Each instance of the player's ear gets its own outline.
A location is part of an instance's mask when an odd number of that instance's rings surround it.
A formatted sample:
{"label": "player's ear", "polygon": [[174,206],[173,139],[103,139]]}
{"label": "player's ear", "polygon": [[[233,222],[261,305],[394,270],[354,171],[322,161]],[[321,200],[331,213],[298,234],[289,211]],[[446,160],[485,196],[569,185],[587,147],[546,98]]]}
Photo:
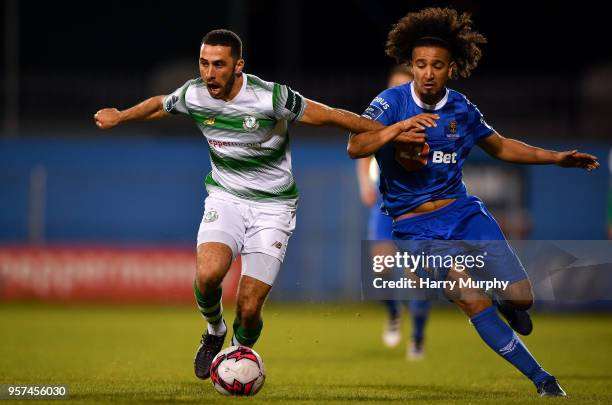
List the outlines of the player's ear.
{"label": "player's ear", "polygon": [[234,73],[238,76],[240,76],[242,73],[243,68],[244,70],[244,66],[245,64],[244,59],[241,58],[240,60],[239,58],[235,65],[234,69]]}
{"label": "player's ear", "polygon": [[455,76],[456,64],[453,60],[449,65],[448,78],[451,79]]}

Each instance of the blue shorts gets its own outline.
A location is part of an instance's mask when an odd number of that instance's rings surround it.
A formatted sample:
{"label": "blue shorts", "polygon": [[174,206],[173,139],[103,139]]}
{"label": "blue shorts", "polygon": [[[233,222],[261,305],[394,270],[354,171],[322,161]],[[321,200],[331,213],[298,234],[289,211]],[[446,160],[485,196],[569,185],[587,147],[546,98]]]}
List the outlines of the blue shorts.
{"label": "blue shorts", "polygon": [[380,204],[377,204],[370,209],[368,225],[368,240],[392,240],[392,233],[393,221],[391,217],[387,215],[383,214],[380,208]]}
{"label": "blue shorts", "polygon": [[[499,226],[480,199],[474,196],[467,196],[459,198],[441,209],[431,212],[394,222],[392,234],[399,247],[405,250],[409,245],[413,251],[427,245],[430,254],[448,254],[453,255],[469,253],[473,254],[486,252],[485,266],[482,270],[474,269],[470,270],[470,274],[478,279],[489,280],[494,278],[512,283],[525,279],[527,275],[524,268],[516,254],[506,240]],[[417,243],[404,242],[402,247],[402,241],[439,241],[462,241],[460,242],[440,242],[425,244],[421,246]],[[445,279],[449,269],[442,269],[438,274],[437,279]],[[417,269],[417,274],[422,277],[432,277],[423,269]]]}

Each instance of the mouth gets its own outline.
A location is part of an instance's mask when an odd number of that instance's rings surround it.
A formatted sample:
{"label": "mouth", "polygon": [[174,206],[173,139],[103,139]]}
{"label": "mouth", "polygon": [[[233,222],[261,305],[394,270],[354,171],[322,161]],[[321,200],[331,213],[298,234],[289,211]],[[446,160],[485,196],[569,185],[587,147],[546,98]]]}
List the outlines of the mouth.
{"label": "mouth", "polygon": [[432,90],[433,89],[435,84],[432,82],[428,83],[424,83],[423,86],[423,87],[428,90]]}
{"label": "mouth", "polygon": [[222,88],[219,84],[215,83],[207,83],[207,88],[212,97],[216,97],[220,96],[222,92]]}

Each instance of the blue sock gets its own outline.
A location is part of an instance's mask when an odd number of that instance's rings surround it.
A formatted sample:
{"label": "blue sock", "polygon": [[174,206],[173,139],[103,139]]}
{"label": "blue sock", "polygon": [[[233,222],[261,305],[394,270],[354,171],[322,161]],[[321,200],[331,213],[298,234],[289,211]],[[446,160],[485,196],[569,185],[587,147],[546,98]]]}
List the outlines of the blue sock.
{"label": "blue sock", "polygon": [[386,300],[382,302],[384,302],[387,308],[389,315],[390,319],[395,319],[399,317],[399,306],[397,301],[393,300]]}
{"label": "blue sock", "polygon": [[552,376],[541,368],[535,359],[527,349],[523,343],[506,323],[501,320],[497,314],[495,307],[491,306],[482,311],[471,318],[471,322],[474,326],[482,339],[496,352],[512,364],[535,384],[536,384]]}
{"label": "blue sock", "polygon": [[420,344],[424,341],[424,333],[426,322],[427,322],[430,305],[430,300],[409,300],[409,307],[412,320],[412,337],[415,343]]}

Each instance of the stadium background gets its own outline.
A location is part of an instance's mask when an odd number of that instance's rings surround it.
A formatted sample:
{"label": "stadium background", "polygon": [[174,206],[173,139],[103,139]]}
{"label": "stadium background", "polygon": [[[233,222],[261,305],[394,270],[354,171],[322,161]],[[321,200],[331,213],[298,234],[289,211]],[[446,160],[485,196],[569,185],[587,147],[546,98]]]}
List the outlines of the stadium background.
{"label": "stadium background", "polygon": [[[593,173],[548,167],[519,167],[493,161],[475,148],[465,172],[469,190],[486,201],[510,238],[549,240],[602,240],[612,236],[612,190],[610,175],[612,120],[612,55],[609,51],[608,15],[584,4],[539,8],[528,2],[453,2],[232,0],[213,4],[182,2],[158,5],[110,1],[99,5],[8,0],[2,3],[3,44],[0,157],[0,301],[13,337],[6,349],[19,351],[20,337],[37,329],[22,319],[58,319],[60,323],[85,318],[90,311],[80,303],[192,303],[193,247],[205,195],[203,179],[209,168],[207,147],[196,127],[185,116],[152,123],[132,123],[105,133],[94,128],[92,116],[97,109],[108,106],[126,108],[151,95],[168,93],[197,74],[197,54],[201,37],[210,29],[224,27],[235,30],[243,39],[248,73],[286,84],[315,100],[360,113],[385,85],[391,62],[384,54],[384,42],[390,26],[404,13],[430,5],[453,5],[460,10],[472,12],[476,27],[488,37],[482,62],[471,79],[450,83],[480,107],[489,123],[505,135],[550,148],[583,150],[600,156],[601,169]],[[361,312],[376,345],[383,312],[375,305],[360,306],[360,242],[365,236],[367,210],[360,204],[353,162],[346,156],[346,134],[339,130],[292,125],[293,168],[301,193],[297,227],[270,302],[274,316],[283,311],[312,319],[335,317],[352,325]],[[169,309],[159,306],[158,310],[201,328],[193,308]],[[3,375],[29,381],[17,358],[3,362]],[[579,305],[582,310],[610,310],[610,303],[586,300]],[[612,334],[591,338],[600,350],[609,350]],[[108,324],[125,321],[122,312],[108,306]],[[442,310],[439,316],[451,325],[461,319]],[[555,331],[563,321],[553,317],[542,322]],[[604,271],[596,281],[612,287],[612,277]],[[609,324],[609,315],[599,315],[592,325]],[[593,366],[593,375],[606,379],[610,376]],[[362,310],[341,310],[338,303]],[[57,327],[49,324],[46,333],[57,333]],[[236,283],[235,271],[225,292]],[[57,300],[70,305],[57,307]]]}

